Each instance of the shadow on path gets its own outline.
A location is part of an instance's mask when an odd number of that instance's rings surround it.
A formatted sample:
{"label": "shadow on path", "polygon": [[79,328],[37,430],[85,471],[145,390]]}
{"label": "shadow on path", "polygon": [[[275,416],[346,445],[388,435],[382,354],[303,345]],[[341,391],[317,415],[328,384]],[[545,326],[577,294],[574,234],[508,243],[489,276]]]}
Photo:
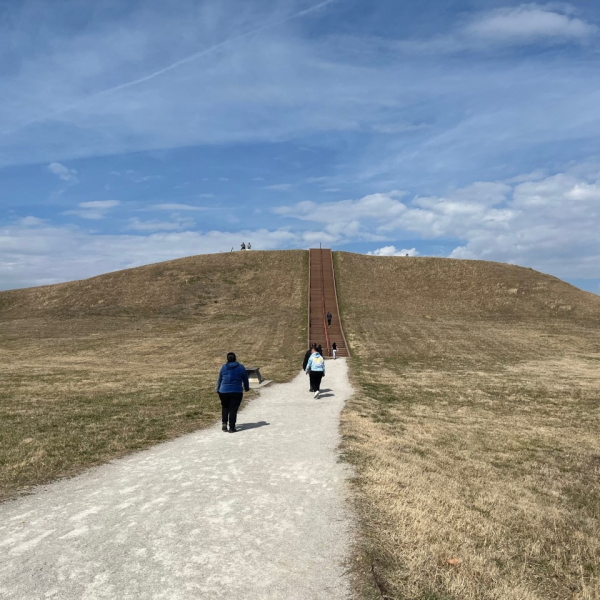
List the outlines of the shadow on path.
{"label": "shadow on path", "polygon": [[258,421],[260,422],[252,423],[247,423],[239,424],[236,426],[239,432],[240,431],[248,430],[270,425],[271,424],[265,421]]}

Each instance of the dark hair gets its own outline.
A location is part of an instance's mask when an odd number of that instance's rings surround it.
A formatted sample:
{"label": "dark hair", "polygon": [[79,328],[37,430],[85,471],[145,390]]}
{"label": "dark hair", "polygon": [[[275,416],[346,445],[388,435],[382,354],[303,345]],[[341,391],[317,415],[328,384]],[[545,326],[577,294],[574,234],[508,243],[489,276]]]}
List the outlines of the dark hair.
{"label": "dark hair", "polygon": [[235,353],[231,352],[230,351],[227,355],[227,361],[230,362],[234,362],[236,361],[236,357]]}
{"label": "dark hair", "polygon": [[313,342],[310,347],[312,348],[316,348],[317,346],[317,344]]}

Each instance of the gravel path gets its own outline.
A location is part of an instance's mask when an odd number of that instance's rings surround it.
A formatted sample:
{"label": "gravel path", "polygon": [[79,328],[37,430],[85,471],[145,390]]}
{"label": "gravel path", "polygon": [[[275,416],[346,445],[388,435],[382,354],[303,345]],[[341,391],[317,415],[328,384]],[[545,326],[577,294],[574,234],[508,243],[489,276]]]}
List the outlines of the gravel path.
{"label": "gravel path", "polygon": [[329,361],[322,388],[332,388],[315,401],[308,391],[308,378],[301,374],[289,384],[268,386],[238,417],[239,434],[222,433],[220,425],[167,443],[40,489],[36,494],[0,506],[0,597],[4,600],[72,600],[216,599],[245,600],[277,599],[334,600],[349,597],[348,580],[344,573],[350,547],[351,521],[345,506],[345,481],[349,469],[337,461],[339,414],[351,392],[345,360]]}

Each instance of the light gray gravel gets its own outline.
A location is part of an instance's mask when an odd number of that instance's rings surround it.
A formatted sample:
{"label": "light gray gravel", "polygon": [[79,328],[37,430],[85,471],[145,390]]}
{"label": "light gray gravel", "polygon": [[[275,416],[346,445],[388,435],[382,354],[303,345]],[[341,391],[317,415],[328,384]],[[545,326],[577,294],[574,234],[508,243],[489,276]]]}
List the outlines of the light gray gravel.
{"label": "light gray gravel", "polygon": [[238,417],[243,430],[235,434],[223,433],[219,426],[192,434],[40,489],[36,494],[0,505],[0,598],[6,600],[189,599],[270,599],[335,600],[349,597],[349,583],[344,573],[350,548],[351,520],[345,505],[345,482],[349,469],[337,460],[339,413],[351,392],[345,360],[328,361],[323,397],[315,400],[308,391],[308,378],[301,374],[290,384],[268,386]]}

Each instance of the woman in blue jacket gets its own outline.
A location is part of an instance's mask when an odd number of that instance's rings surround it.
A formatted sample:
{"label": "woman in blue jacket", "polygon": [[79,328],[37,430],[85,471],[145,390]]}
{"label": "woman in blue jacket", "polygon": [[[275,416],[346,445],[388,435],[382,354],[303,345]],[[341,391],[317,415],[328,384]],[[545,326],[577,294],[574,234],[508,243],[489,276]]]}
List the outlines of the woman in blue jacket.
{"label": "woman in blue jacket", "polygon": [[235,353],[231,352],[227,354],[227,363],[222,366],[220,370],[216,390],[220,398],[222,406],[222,431],[228,431],[227,426],[229,422],[229,432],[233,433],[237,431],[235,426],[237,417],[237,412],[240,406],[243,396],[243,391],[249,391],[249,383],[247,373],[245,368],[242,364],[237,362]]}

